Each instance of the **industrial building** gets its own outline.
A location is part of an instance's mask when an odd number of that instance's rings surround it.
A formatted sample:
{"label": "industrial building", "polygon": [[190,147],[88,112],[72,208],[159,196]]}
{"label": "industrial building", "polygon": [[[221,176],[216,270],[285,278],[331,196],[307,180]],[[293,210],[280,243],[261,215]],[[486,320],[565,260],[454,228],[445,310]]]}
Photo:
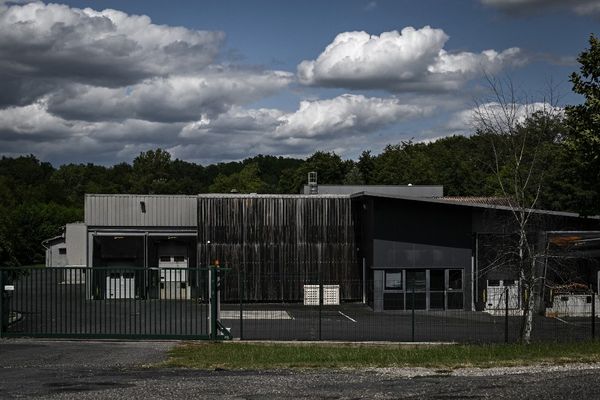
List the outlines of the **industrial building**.
{"label": "industrial building", "polygon": [[[175,195],[85,195],[85,223],[67,227],[65,236],[46,241],[48,266],[82,265],[70,258],[62,259],[55,254],[66,247],[66,257],[82,251],[87,269],[86,289],[89,298],[192,299],[205,297],[206,285],[197,271],[217,259],[230,271],[224,279],[221,290],[223,301],[236,301],[243,284],[245,299],[257,302],[302,302],[307,285],[322,284],[336,286],[340,301],[366,302],[375,311],[414,309],[433,310],[482,310],[495,307],[495,295],[508,288],[511,295],[511,307],[520,308],[519,274],[507,266],[490,268],[490,248],[506,232],[511,210],[505,206],[461,199],[444,199],[442,186],[306,186],[300,195],[229,194]],[[578,236],[597,237],[600,225],[597,218],[581,218],[577,214],[535,210],[535,215],[545,221],[538,233],[541,247],[560,242],[554,239],[568,236],[563,232],[579,232]],[[577,278],[598,291],[597,247],[593,244],[578,256],[582,261]],[[73,229],[82,231],[73,238],[67,233]]]}

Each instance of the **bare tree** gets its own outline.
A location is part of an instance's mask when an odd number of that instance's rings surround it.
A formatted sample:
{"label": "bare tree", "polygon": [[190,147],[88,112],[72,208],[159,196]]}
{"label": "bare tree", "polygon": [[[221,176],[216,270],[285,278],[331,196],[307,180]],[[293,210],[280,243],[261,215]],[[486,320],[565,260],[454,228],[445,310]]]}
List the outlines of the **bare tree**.
{"label": "bare tree", "polygon": [[478,133],[488,138],[493,156],[489,163],[496,180],[499,194],[507,200],[511,217],[509,233],[514,239],[504,250],[503,260],[511,260],[518,272],[523,291],[523,320],[521,328],[521,340],[526,343],[530,342],[533,325],[533,314],[539,301],[541,276],[538,267],[546,253],[545,245],[539,241],[540,223],[539,215],[535,212],[543,185],[546,160],[543,153],[543,142],[548,140],[549,136],[555,134],[556,121],[561,118],[561,110],[556,106],[557,100],[551,86],[548,94],[536,102],[529,96],[519,94],[511,78],[499,79],[490,76],[486,76],[491,95],[486,99],[477,101],[473,118]]}

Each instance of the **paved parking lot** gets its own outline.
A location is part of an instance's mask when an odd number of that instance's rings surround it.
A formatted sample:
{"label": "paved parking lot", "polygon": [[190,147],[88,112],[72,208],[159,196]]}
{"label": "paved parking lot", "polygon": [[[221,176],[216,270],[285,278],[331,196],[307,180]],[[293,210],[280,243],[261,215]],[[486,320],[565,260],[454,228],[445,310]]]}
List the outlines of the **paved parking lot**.
{"label": "paved parking lot", "polygon": [[[275,304],[249,303],[250,304],[222,304],[222,322],[238,338],[258,340],[328,340],[361,341],[425,341],[494,343],[505,341],[505,318],[481,312],[461,311],[414,311],[391,311],[375,313],[366,305],[358,303],[344,303],[339,306],[305,306],[300,303],[279,303]],[[164,300],[130,299],[92,300],[87,298],[84,285],[62,285],[60,275],[46,273],[40,278],[35,275],[19,282],[9,305],[10,313],[16,321],[9,326],[9,334],[16,336],[58,336],[71,337],[84,335],[98,337],[196,337],[209,335],[209,309],[205,301],[191,300]],[[592,330],[590,318],[557,319],[536,316],[534,327],[534,340],[568,341],[590,339]],[[509,342],[518,341],[521,316],[509,316],[508,321]]]}
{"label": "paved parking lot", "polygon": [[[427,341],[492,343],[505,341],[505,318],[480,312],[460,311],[415,311],[399,311],[376,313],[364,304],[345,304],[338,306],[310,307],[299,304],[245,304],[241,311],[239,304],[223,304],[222,309],[222,323],[232,331],[233,337],[256,340],[320,340],[369,341]],[[20,319],[9,327],[9,333],[16,336],[75,335],[157,336],[182,337],[207,335],[209,331],[208,306],[190,301],[148,300],[94,300],[78,299],[75,305],[68,302],[52,305],[20,307],[16,302],[13,307]],[[583,340],[591,338],[591,323],[589,318],[557,319],[535,316],[534,340],[566,341],[571,340]],[[509,316],[508,321],[509,342],[518,340],[521,316]]]}

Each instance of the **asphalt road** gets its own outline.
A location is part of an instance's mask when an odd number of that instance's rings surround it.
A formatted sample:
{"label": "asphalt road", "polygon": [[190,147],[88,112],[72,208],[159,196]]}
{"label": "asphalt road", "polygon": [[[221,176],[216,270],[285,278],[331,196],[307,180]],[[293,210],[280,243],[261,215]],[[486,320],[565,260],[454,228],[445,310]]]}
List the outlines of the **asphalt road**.
{"label": "asphalt road", "polygon": [[143,366],[165,359],[167,350],[176,342],[84,342],[24,340],[0,340],[0,399],[37,398],[64,399],[218,399],[270,399],[293,398],[328,399],[542,399],[600,399],[600,365],[575,365],[559,367],[499,368],[480,370],[439,371],[424,369],[309,370],[243,371],[196,371],[192,370],[148,368]]}

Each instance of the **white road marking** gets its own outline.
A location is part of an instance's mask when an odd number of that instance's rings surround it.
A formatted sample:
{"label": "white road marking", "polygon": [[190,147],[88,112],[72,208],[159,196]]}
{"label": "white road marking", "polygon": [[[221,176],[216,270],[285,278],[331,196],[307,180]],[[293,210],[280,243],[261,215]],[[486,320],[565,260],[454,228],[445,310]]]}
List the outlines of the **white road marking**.
{"label": "white road marking", "polygon": [[348,319],[353,322],[355,323],[358,322],[344,313],[340,311],[338,311],[339,313],[340,314]]}

